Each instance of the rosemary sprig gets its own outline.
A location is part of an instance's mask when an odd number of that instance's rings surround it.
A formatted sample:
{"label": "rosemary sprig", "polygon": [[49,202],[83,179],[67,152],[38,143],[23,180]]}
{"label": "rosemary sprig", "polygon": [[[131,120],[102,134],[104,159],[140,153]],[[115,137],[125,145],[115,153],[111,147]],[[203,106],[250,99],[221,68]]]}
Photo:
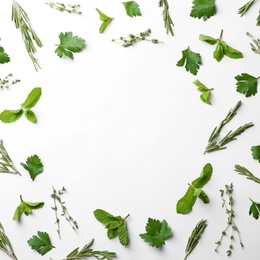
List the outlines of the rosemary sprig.
{"label": "rosemary sprig", "polygon": [[253,181],[259,184],[260,184],[260,179],[253,175],[248,169],[244,167],[239,165],[235,165],[235,169],[234,170],[239,173],[239,174],[244,176],[248,179]]}
{"label": "rosemary sprig", "polygon": [[0,156],[1,154],[0,161],[0,173],[6,173],[17,174],[21,175],[15,166],[12,160],[6,150],[3,143],[3,141],[1,138],[0,143]]}
{"label": "rosemary sprig", "polygon": [[[223,237],[227,235],[227,230],[231,227],[230,243],[227,252],[226,252],[228,257],[232,254],[234,238],[234,234],[236,231],[240,244],[240,245],[243,250],[244,246],[241,241],[240,232],[237,227],[234,220],[235,214],[235,212],[233,208],[234,202],[232,195],[233,191],[233,185],[232,183],[229,185],[225,185],[225,192],[224,190],[220,190],[221,197],[222,201],[222,207],[226,209],[225,210],[228,216],[228,219],[226,228],[222,231],[220,239],[216,242],[217,246],[216,245],[215,251],[218,252],[218,249],[222,241]],[[224,197],[225,193],[227,195],[228,199],[228,205]]]}
{"label": "rosemary sprig", "polygon": [[253,52],[260,55],[260,39],[256,39],[248,32],[245,34],[250,37],[251,39],[252,37],[252,42],[254,43],[250,43],[251,48]]}
{"label": "rosemary sprig", "polygon": [[121,43],[123,47],[127,47],[131,46],[140,41],[149,41],[155,44],[162,43],[159,40],[155,39],[147,39],[147,37],[149,37],[151,33],[151,30],[149,29],[145,31],[135,35],[133,34],[129,34],[129,35],[125,37],[121,37],[118,39],[112,39],[112,41],[117,43]]}
{"label": "rosemary sprig", "polygon": [[255,1],[256,0],[250,0],[250,1],[246,3],[246,4],[239,8],[238,13],[239,15],[240,13],[241,17],[246,13],[253,4]]}
{"label": "rosemary sprig", "polygon": [[65,5],[65,4],[57,2],[58,3],[49,2],[51,3],[45,3],[52,8],[57,10],[61,12],[67,12],[71,14],[76,14],[81,15],[82,13],[83,12],[79,11],[80,7],[80,5],[72,4]]}
{"label": "rosemary sprig", "polygon": [[63,195],[66,191],[65,187],[62,187],[62,189],[57,191],[56,190],[52,185],[53,191],[52,195],[51,193],[51,198],[53,198],[54,202],[54,207],[51,208],[55,211],[55,216],[56,220],[55,224],[57,224],[57,232],[58,234],[60,239],[61,239],[60,226],[60,220],[58,217],[58,205],[56,204],[59,204],[61,208],[61,216],[65,217],[66,220],[75,232],[77,233],[78,225],[77,223],[69,213],[67,207],[65,206],[65,202],[61,200],[61,195]]}
{"label": "rosemary sprig", "polygon": [[215,127],[208,140],[208,144],[205,149],[204,154],[207,152],[211,152],[221,150],[226,148],[225,145],[230,142],[237,139],[236,138],[236,137],[241,134],[247,129],[255,125],[251,122],[239,127],[234,131],[229,131],[223,138],[219,140],[219,137],[222,129],[228,122],[232,120],[232,119],[236,114],[237,111],[243,102],[239,101],[232,110],[231,108],[224,120],[222,120],[219,126]]}
{"label": "rosemary sprig", "polygon": [[198,243],[200,238],[204,231],[207,226],[207,220],[203,220],[203,219],[199,221],[193,230],[188,240],[188,242],[185,251],[185,255],[184,260],[188,259],[187,258],[196,246]]}
{"label": "rosemary sprig", "polygon": [[169,5],[167,0],[160,0],[159,3],[159,7],[163,7],[163,13],[164,27],[166,28],[166,32],[168,35],[169,31],[173,37],[174,34],[173,31],[173,28],[172,28],[174,25],[169,13]]}
{"label": "rosemary sprig", "polygon": [[21,81],[18,79],[12,80],[11,82],[9,81],[10,79],[13,75],[10,72],[7,76],[2,79],[1,77],[0,80],[0,89],[7,88],[8,88],[12,85],[16,84],[17,83]]}
{"label": "rosemary sprig", "polygon": [[33,55],[36,51],[35,43],[36,43],[38,47],[42,47],[42,43],[32,28],[30,22],[30,20],[27,14],[23,8],[14,0],[11,1],[13,1],[12,6],[12,21],[14,21],[15,25],[16,28],[20,30],[26,49],[31,59],[36,70],[37,71],[40,67],[38,63],[38,60]]}
{"label": "rosemary sprig", "polygon": [[16,260],[18,260],[14,253],[12,246],[9,239],[6,235],[3,227],[1,223],[0,224],[0,249],[3,251],[9,256],[13,259]]}

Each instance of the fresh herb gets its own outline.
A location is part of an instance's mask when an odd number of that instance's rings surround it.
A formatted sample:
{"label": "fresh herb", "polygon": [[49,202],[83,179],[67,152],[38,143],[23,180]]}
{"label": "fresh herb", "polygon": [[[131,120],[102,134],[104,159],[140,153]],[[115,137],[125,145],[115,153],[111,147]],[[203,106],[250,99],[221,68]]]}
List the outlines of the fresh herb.
{"label": "fresh herb", "polygon": [[220,37],[216,39],[210,36],[205,35],[201,34],[199,35],[199,39],[211,45],[213,45],[217,44],[215,49],[213,53],[213,57],[219,62],[223,59],[224,56],[226,56],[230,58],[235,59],[243,58],[243,54],[239,51],[233,48],[226,44],[226,42],[222,40],[223,30],[221,30]]}
{"label": "fresh herb", "polygon": [[27,170],[28,170],[31,177],[33,181],[34,181],[37,176],[43,172],[43,165],[39,156],[35,155],[34,155],[27,158],[26,163],[21,163],[22,166]]}
{"label": "fresh herb", "polygon": [[34,57],[34,53],[36,52],[35,42],[38,47],[42,47],[42,43],[32,28],[30,22],[30,20],[27,14],[23,8],[14,0],[12,0],[12,21],[14,21],[15,25],[16,28],[20,30],[26,49],[33,63],[34,67],[37,71],[40,67],[38,63],[38,60]]}
{"label": "fresh herb", "polygon": [[234,170],[239,173],[239,174],[244,176],[248,179],[257,183],[260,184],[260,179],[253,175],[253,173],[248,170],[248,169],[244,167],[239,165],[235,165],[235,166]]}
{"label": "fresh herb", "polygon": [[3,251],[10,257],[14,260],[18,260],[18,259],[14,253],[11,243],[9,239],[5,233],[4,229],[1,223],[0,224],[0,249]]}
{"label": "fresh herb", "polygon": [[99,32],[102,33],[103,33],[107,27],[114,18],[112,18],[108,16],[103,13],[98,9],[96,7],[97,12],[99,13],[99,17],[102,22],[101,27],[100,25]]}
{"label": "fresh herb", "polygon": [[12,123],[16,121],[24,114],[25,116],[30,122],[35,123],[36,123],[37,119],[35,114],[34,113],[31,109],[32,108],[36,105],[39,100],[41,96],[42,92],[40,87],[36,87],[30,92],[26,99],[24,103],[21,104],[21,108],[17,110],[4,110],[0,115],[0,120],[4,123]]}
{"label": "fresh herb", "polygon": [[252,203],[249,210],[249,215],[251,215],[256,219],[260,218],[259,217],[260,211],[260,203],[258,202],[256,202],[251,199],[250,198],[251,203]]}
{"label": "fresh herb", "polygon": [[49,3],[45,3],[52,8],[57,10],[61,12],[67,12],[71,14],[76,14],[81,15],[82,13],[83,12],[79,11],[80,7],[80,5],[74,4],[70,4],[66,5],[62,3],[55,3],[51,2]]}
{"label": "fresh herb", "polygon": [[195,0],[191,3],[193,3],[192,9],[190,15],[192,17],[201,19],[202,17],[204,21],[215,15],[216,11],[215,0]]}
{"label": "fresh herb", "polygon": [[167,222],[165,221],[167,220],[162,220],[162,221],[150,218],[149,217],[145,228],[146,229],[146,233],[140,234],[140,236],[145,242],[149,243],[150,246],[158,248],[165,244],[165,240],[171,237],[172,235],[172,231]]}
{"label": "fresh herb", "polygon": [[202,200],[204,204],[209,203],[209,199],[207,195],[202,189],[208,182],[211,178],[213,170],[212,165],[209,163],[204,166],[200,175],[197,179],[196,179],[190,184],[188,189],[184,196],[177,202],[176,209],[177,213],[182,214],[187,214],[191,212],[194,205],[198,197]]}
{"label": "fresh herb", "polygon": [[212,132],[208,141],[208,144],[205,149],[204,153],[216,151],[226,149],[225,145],[234,140],[236,140],[236,137],[241,134],[247,129],[255,125],[251,122],[244,125],[240,127],[233,131],[232,130],[227,133],[223,138],[219,140],[219,138],[222,128],[235,116],[237,111],[243,102],[239,101],[235,106],[233,109],[230,109],[224,120],[222,120],[219,126],[214,128],[213,132]]}
{"label": "fresh herb", "polygon": [[236,91],[243,94],[247,97],[253,96],[257,93],[258,81],[260,77],[260,76],[256,78],[256,77],[253,76],[246,73],[242,73],[241,75],[238,75],[234,78],[237,80],[236,85],[237,86]]}
{"label": "fresh herb", "polygon": [[250,43],[251,49],[254,53],[259,54],[260,54],[260,39],[256,38],[258,39],[256,39],[248,32],[245,34],[251,38],[253,43]]}
{"label": "fresh herb", "polygon": [[49,233],[38,231],[37,234],[37,236],[35,235],[30,238],[27,242],[30,247],[38,252],[39,254],[44,255],[48,252],[54,248],[55,248],[51,243],[50,238],[48,234]]}
{"label": "fresh herb", "polygon": [[21,201],[17,208],[16,209],[13,218],[14,222],[16,220],[20,220],[20,216],[21,217],[23,213],[27,216],[30,214],[32,214],[32,210],[34,210],[39,209],[43,207],[45,203],[43,202],[27,202],[22,199],[22,196],[20,196],[20,199]]}
{"label": "fresh herb", "polygon": [[128,214],[124,219],[120,216],[114,216],[107,212],[101,209],[97,209],[94,211],[94,215],[97,220],[104,225],[107,230],[107,235],[109,239],[110,239],[114,238],[118,236],[120,242],[123,246],[127,246],[129,242],[129,240],[127,230],[126,220],[130,215]]}
{"label": "fresh herb", "polygon": [[142,15],[140,10],[139,8],[139,4],[134,1],[129,1],[125,2],[122,2],[123,6],[124,5],[127,15],[131,17],[141,16]]}
{"label": "fresh herb", "polygon": [[77,36],[73,36],[73,34],[72,32],[68,32],[62,33],[62,31],[59,35],[60,43],[55,45],[58,46],[55,51],[60,58],[64,57],[62,56],[64,55],[72,59],[74,58],[73,53],[78,53],[82,51],[84,49],[85,45],[85,40]]}
{"label": "fresh herb", "polygon": [[169,5],[167,0],[159,0],[159,7],[163,7],[163,11],[162,15],[163,13],[164,26],[166,30],[167,35],[170,32],[172,36],[174,35],[173,30],[172,26],[173,27],[174,26],[173,22],[169,13]]}
{"label": "fresh herb", "polygon": [[189,47],[187,49],[182,51],[182,58],[178,61],[176,65],[180,67],[183,67],[185,64],[185,69],[194,75],[196,75],[202,63],[201,59],[201,55],[198,53],[192,52]]}
{"label": "fresh herb", "polygon": [[9,79],[13,76],[10,72],[7,76],[2,79],[1,77],[0,80],[0,89],[7,88],[8,88],[12,85],[16,84],[17,83],[21,81],[18,79],[10,81],[12,82],[8,81],[11,80]]}
{"label": "fresh herb", "polygon": [[10,58],[8,54],[6,53],[5,52],[3,47],[1,45],[0,47],[0,64],[2,64],[10,62]]}
{"label": "fresh herb", "polygon": [[185,251],[185,256],[184,260],[186,260],[191,253],[197,245],[203,233],[207,226],[207,220],[203,220],[203,219],[197,223],[190,236],[188,240],[188,242]]}
{"label": "fresh herb", "polygon": [[156,39],[147,39],[147,37],[149,37],[151,33],[151,30],[149,29],[145,31],[135,35],[131,34],[125,37],[121,37],[118,39],[112,39],[112,41],[117,43],[121,43],[123,47],[127,47],[131,46],[140,41],[147,41],[151,42],[155,44],[162,43]]}
{"label": "fresh herb", "polygon": [[260,164],[260,145],[256,145],[258,146],[253,146],[251,147],[252,155],[253,159],[258,160]]}
{"label": "fresh herb", "polygon": [[0,139],[0,156],[1,154],[0,161],[0,173],[6,173],[17,174],[21,175],[15,166],[12,160],[9,155],[4,146],[3,141],[4,140]]}
{"label": "fresh herb", "polygon": [[211,96],[211,90],[212,92],[213,88],[210,89],[208,88],[198,80],[195,80],[193,83],[197,86],[197,90],[202,93],[200,96],[200,98],[203,102],[207,104],[211,104],[211,100],[210,102]]}
{"label": "fresh herb", "polygon": [[[234,220],[235,216],[235,213],[233,208],[234,202],[233,195],[232,197],[233,189],[233,185],[232,183],[229,185],[225,185],[225,192],[224,190],[220,190],[221,197],[222,201],[222,206],[225,210],[228,216],[227,224],[226,228],[222,231],[220,239],[216,242],[217,246],[216,245],[215,251],[218,252],[218,249],[222,241],[223,237],[227,235],[227,232],[230,227],[231,229],[230,242],[229,247],[227,251],[227,256],[231,256],[233,248],[234,236],[236,231],[242,250],[244,248],[243,244],[241,241],[240,233]],[[228,204],[224,198],[225,193],[228,198]]]}
{"label": "fresh herb", "polygon": [[53,198],[54,203],[54,207],[51,208],[54,210],[55,214],[56,221],[55,224],[57,224],[57,232],[59,236],[60,240],[61,238],[60,225],[60,221],[58,217],[58,203],[60,207],[62,212],[61,211],[61,216],[65,217],[66,220],[74,231],[77,233],[78,225],[77,223],[69,213],[64,201],[62,201],[61,197],[66,191],[65,187],[62,187],[62,189],[57,191],[56,190],[53,186],[53,192],[51,195],[52,200]]}
{"label": "fresh herb", "polygon": [[238,13],[239,15],[240,13],[241,17],[246,13],[253,4],[255,1],[256,0],[250,0],[250,1],[243,5],[243,6],[239,8]]}

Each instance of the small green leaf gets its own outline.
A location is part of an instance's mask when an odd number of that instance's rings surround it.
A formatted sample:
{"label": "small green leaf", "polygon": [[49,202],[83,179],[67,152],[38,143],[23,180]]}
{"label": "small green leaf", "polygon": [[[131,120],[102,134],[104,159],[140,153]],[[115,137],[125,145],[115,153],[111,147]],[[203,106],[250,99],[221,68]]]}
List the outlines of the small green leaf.
{"label": "small green leaf", "polygon": [[126,222],[124,221],[118,228],[118,235],[120,243],[124,246],[127,246],[129,242],[129,240],[127,230]]}
{"label": "small green leaf", "polygon": [[215,0],[193,0],[193,4],[190,16],[196,18],[203,18],[204,21],[208,19],[212,16],[215,15],[216,11]]}
{"label": "small green leaf", "polygon": [[202,190],[201,191],[201,192],[198,197],[199,198],[203,201],[204,205],[205,204],[209,203],[209,198],[206,193]]}
{"label": "small green leaf", "polygon": [[207,87],[198,80],[195,80],[193,83],[197,86],[197,90],[200,92],[204,92],[209,90]]}
{"label": "small green leaf", "polygon": [[224,54],[228,57],[234,59],[238,59],[243,58],[243,54],[239,51],[227,45],[227,47],[224,51]]}
{"label": "small green leaf", "polygon": [[141,16],[141,11],[140,11],[138,3],[137,3],[134,1],[129,1],[127,2],[122,2],[125,8],[127,15],[131,17]]}
{"label": "small green leaf", "polygon": [[12,123],[16,121],[23,115],[23,110],[21,109],[17,109],[19,110],[4,110],[0,115],[0,120],[4,123]]}
{"label": "small green leaf", "polygon": [[6,63],[10,62],[10,59],[7,53],[4,52],[4,48],[0,46],[0,64]]}
{"label": "small green leaf", "polygon": [[107,237],[110,239],[114,238],[118,236],[118,228],[114,228],[116,229],[108,229],[107,233]]}
{"label": "small green leaf", "polygon": [[246,97],[254,96],[257,93],[258,81],[259,78],[257,78],[253,76],[246,73],[242,73],[241,75],[238,75],[234,78],[237,80],[236,85],[237,86],[236,91],[240,93],[245,94]]}
{"label": "small green leaf", "polygon": [[96,7],[97,12],[99,13],[99,17],[102,22],[101,27],[100,25],[99,32],[102,33],[103,33],[107,27],[113,19],[113,18],[110,17],[106,15],[98,9]]}
{"label": "small green leaf", "polygon": [[176,208],[176,212],[180,214],[187,214],[191,212],[194,205],[196,201],[197,198],[198,197],[194,196],[194,188],[190,186],[185,194],[177,203]]}
{"label": "small green leaf", "polygon": [[41,96],[42,92],[41,88],[39,87],[37,87],[33,89],[29,94],[25,101],[21,106],[27,110],[28,110],[35,106],[39,100]]}
{"label": "small green leaf", "polygon": [[260,203],[256,202],[254,202],[254,201],[250,199],[250,200],[252,203],[249,210],[249,215],[251,215],[256,219],[260,218],[259,217],[260,211]]}
{"label": "small green leaf", "polygon": [[213,53],[213,57],[219,62],[223,59],[224,55],[224,49],[222,45],[220,44],[218,44],[215,49]]}
{"label": "small green leaf", "polygon": [[252,154],[253,159],[258,160],[260,163],[260,145],[256,146],[252,146],[251,148]]}
{"label": "small green leaf", "polygon": [[24,114],[25,114],[26,117],[30,122],[35,123],[36,123],[37,119],[35,113],[31,110],[25,110]]}
{"label": "small green leaf", "polygon": [[211,179],[212,175],[213,169],[211,164],[209,163],[207,163],[203,168],[201,173],[200,177],[199,177],[192,182],[192,185],[196,188],[203,188],[208,182]]}
{"label": "small green leaf", "polygon": [[202,94],[200,95],[200,99],[205,103],[211,105],[210,99],[211,97],[211,92],[212,91],[208,90],[206,91]]}
{"label": "small green leaf", "polygon": [[199,35],[199,40],[207,42],[209,44],[213,45],[217,43],[218,39],[213,38],[213,37],[202,34]]}

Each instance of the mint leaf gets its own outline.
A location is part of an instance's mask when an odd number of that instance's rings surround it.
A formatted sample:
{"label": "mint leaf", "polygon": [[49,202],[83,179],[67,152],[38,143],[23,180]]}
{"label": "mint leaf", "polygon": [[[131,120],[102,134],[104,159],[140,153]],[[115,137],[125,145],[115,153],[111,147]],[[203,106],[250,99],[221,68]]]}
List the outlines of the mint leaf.
{"label": "mint leaf", "polygon": [[251,215],[256,219],[260,218],[259,217],[260,209],[260,203],[256,202],[254,202],[254,201],[250,199],[250,200],[252,203],[249,210],[249,215]]}
{"label": "mint leaf", "polygon": [[207,104],[211,104],[210,97],[211,99],[211,90],[214,90],[208,88],[198,80],[195,80],[193,83],[197,86],[197,90],[203,93],[200,96],[200,98],[203,102]]}
{"label": "mint leaf", "polygon": [[12,123],[16,121],[23,115],[23,110],[21,109],[17,109],[19,110],[4,110],[0,115],[0,120],[4,123]]}
{"label": "mint leaf", "polygon": [[27,242],[32,249],[36,250],[39,254],[44,255],[48,252],[54,248],[54,247],[51,243],[48,233],[39,231],[37,232],[37,236],[35,235],[30,238]]}
{"label": "mint leaf", "polygon": [[240,93],[245,94],[246,97],[254,96],[257,92],[258,82],[258,80],[260,77],[257,78],[253,76],[246,73],[242,73],[241,75],[238,75],[234,78],[237,80],[236,85],[237,86],[236,91]]}
{"label": "mint leaf", "polygon": [[37,120],[36,116],[34,112],[30,110],[25,110],[24,114],[25,116],[30,122],[35,123],[37,122]]}
{"label": "mint leaf", "polygon": [[216,13],[215,0],[195,0],[191,3],[193,3],[192,9],[190,15],[191,17],[198,18],[203,18],[204,21],[208,19]]}
{"label": "mint leaf", "polygon": [[225,55],[230,58],[234,59],[238,59],[243,58],[243,54],[239,51],[227,45],[227,48],[225,50]]}
{"label": "mint leaf", "polygon": [[127,15],[131,17],[141,16],[141,12],[139,8],[139,5],[134,1],[130,1],[126,2],[122,2],[125,8]]}
{"label": "mint leaf", "polygon": [[219,62],[223,59],[224,55],[224,50],[223,45],[219,43],[216,47],[213,53],[213,57]]}
{"label": "mint leaf", "polygon": [[215,45],[218,41],[218,39],[213,38],[213,37],[202,34],[199,35],[199,40],[207,42],[208,44]]}
{"label": "mint leaf", "polygon": [[194,190],[190,185],[189,187],[185,194],[177,203],[176,208],[176,212],[180,214],[187,214],[191,212],[194,205],[196,201],[197,198],[198,197],[194,196]]}
{"label": "mint leaf", "polygon": [[37,176],[43,172],[43,165],[40,158],[36,155],[34,155],[29,157],[28,156],[26,163],[21,163],[22,166],[27,170],[28,170],[31,177],[33,181],[34,181]]}
{"label": "mint leaf", "polygon": [[145,242],[149,243],[150,246],[158,248],[165,244],[165,240],[172,236],[172,232],[170,227],[169,227],[167,222],[165,220],[161,221],[155,219],[149,218],[145,229],[146,229],[146,233],[140,234],[140,236]]}
{"label": "mint leaf", "polygon": [[202,188],[208,183],[212,176],[213,169],[211,164],[209,163],[207,163],[203,168],[201,173],[199,177],[192,182],[192,185],[196,188]]}
{"label": "mint leaf", "polygon": [[39,100],[41,96],[42,92],[41,88],[39,87],[37,87],[33,89],[28,95],[25,101],[21,106],[25,109],[28,110],[35,106]]}
{"label": "mint leaf", "polygon": [[120,242],[123,246],[127,246],[129,242],[129,240],[127,230],[126,222],[125,221],[120,225],[118,227],[118,237]]}
{"label": "mint leaf", "polygon": [[258,160],[260,163],[260,145],[256,146],[252,146],[251,148],[252,154],[253,159]]}
{"label": "mint leaf", "polygon": [[99,32],[102,33],[104,32],[106,28],[110,23],[110,22],[114,19],[110,17],[101,12],[100,10],[96,8],[97,12],[99,13],[99,17],[102,22],[102,23],[99,29]]}
{"label": "mint leaf", "polygon": [[7,53],[4,52],[4,48],[0,46],[0,64],[6,63],[10,62],[10,59]]}

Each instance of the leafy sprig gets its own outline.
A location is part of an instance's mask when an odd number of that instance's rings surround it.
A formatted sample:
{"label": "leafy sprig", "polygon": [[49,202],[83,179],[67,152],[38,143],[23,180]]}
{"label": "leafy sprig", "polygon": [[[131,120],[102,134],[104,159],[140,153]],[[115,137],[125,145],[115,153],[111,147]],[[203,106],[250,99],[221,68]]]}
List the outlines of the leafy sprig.
{"label": "leafy sprig", "polygon": [[80,5],[76,4],[70,4],[66,5],[62,3],[57,3],[49,2],[51,3],[46,3],[48,6],[61,12],[67,12],[71,14],[76,14],[81,15],[82,13],[83,12],[79,11],[80,7]]}
{"label": "leafy sprig", "polygon": [[174,34],[173,29],[174,24],[171,17],[169,13],[169,5],[167,0],[160,0],[159,3],[159,7],[163,7],[163,14],[164,26],[166,30],[166,34],[170,33],[173,37]]}
{"label": "leafy sprig", "polygon": [[19,79],[11,80],[10,82],[11,77],[13,76],[12,73],[9,73],[7,76],[2,79],[1,77],[0,80],[0,89],[4,89],[4,88],[8,89],[11,85],[15,85],[17,83],[21,81]]}
{"label": "leafy sprig", "polygon": [[97,11],[99,15],[99,17],[102,22],[101,27],[100,25],[99,32],[102,33],[103,33],[107,27],[111,22],[114,18],[112,18],[108,16],[102,12],[98,9],[96,8]]}
{"label": "leafy sprig", "polygon": [[251,172],[246,168],[244,166],[236,165],[235,164],[234,170],[240,174],[240,175],[244,176],[249,180],[253,181],[259,184],[260,184],[260,179],[257,177]]}
{"label": "leafy sprig", "polygon": [[212,105],[211,104],[211,90],[212,92],[213,88],[210,89],[208,88],[198,80],[195,80],[193,83],[197,86],[197,90],[202,93],[200,96],[200,98],[204,103]]}

